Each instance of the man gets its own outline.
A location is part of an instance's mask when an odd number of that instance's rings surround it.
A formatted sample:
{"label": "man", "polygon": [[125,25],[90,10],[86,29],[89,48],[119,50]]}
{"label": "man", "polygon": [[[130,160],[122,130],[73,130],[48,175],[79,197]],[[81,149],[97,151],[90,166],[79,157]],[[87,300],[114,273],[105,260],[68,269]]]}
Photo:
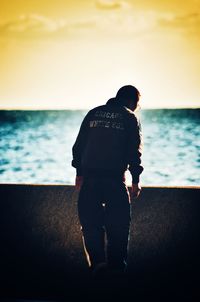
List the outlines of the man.
{"label": "man", "polygon": [[76,181],[76,188],[80,189],[78,203],[78,213],[83,235],[84,246],[89,266],[94,272],[105,265],[111,270],[123,272],[126,267],[130,220],[130,198],[128,190],[125,183],[125,172],[128,168],[132,176],[132,184],[131,193],[133,198],[137,198],[141,190],[139,182],[139,177],[143,170],[141,163],[141,134],[140,125],[134,113],[138,105],[140,93],[134,86],[128,85],[119,89],[115,98],[110,99],[105,105],[94,108],[87,114],[82,123],[80,130],[73,148],[73,155],[72,166],[76,168],[77,172]]}

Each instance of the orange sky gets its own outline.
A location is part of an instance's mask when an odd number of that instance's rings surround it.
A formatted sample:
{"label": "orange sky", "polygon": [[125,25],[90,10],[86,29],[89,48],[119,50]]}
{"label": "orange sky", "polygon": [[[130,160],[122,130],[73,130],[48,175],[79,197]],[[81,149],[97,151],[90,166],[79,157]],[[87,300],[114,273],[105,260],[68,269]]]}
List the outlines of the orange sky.
{"label": "orange sky", "polygon": [[128,0],[74,0],[0,0],[0,108],[59,108],[89,108],[103,103],[110,97],[115,95],[119,87],[126,84],[134,84],[141,92],[142,97],[141,101],[144,108],[153,107],[200,107],[200,0],[168,0],[158,1],[140,0],[136,1]]}

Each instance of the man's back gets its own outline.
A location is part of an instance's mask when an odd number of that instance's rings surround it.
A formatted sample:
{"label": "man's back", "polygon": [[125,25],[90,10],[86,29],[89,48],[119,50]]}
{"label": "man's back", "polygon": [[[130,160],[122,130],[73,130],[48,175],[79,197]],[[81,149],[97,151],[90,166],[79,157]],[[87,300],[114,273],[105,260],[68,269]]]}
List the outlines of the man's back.
{"label": "man's back", "polygon": [[100,107],[96,108],[90,112],[89,117],[89,128],[87,143],[85,150],[83,154],[82,162],[83,168],[86,172],[91,172],[96,170],[96,173],[107,171],[107,173],[118,174],[122,174],[126,168],[126,161],[127,153],[128,133],[126,117],[127,119],[127,113],[125,107],[122,107],[110,105],[105,105]]}
{"label": "man's back", "polygon": [[[140,144],[139,127],[137,120],[133,112],[124,106],[120,106],[115,99],[110,99],[106,105],[100,106],[93,109],[89,112],[84,120],[77,140],[73,148],[74,158],[79,157],[78,154],[81,153],[81,158],[79,158],[79,163],[81,166],[82,173],[85,175],[97,175],[122,176],[130,163],[130,149],[138,148]],[[134,157],[134,149],[132,155]]]}

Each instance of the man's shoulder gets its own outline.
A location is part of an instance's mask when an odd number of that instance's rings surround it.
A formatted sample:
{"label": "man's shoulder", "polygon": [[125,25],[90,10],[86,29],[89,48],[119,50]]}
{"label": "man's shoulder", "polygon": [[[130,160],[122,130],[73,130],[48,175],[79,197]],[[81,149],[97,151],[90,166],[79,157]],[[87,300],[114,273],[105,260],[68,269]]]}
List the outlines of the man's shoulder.
{"label": "man's shoulder", "polygon": [[93,108],[88,112],[92,112],[103,109],[107,106],[105,105],[100,105],[98,106]]}

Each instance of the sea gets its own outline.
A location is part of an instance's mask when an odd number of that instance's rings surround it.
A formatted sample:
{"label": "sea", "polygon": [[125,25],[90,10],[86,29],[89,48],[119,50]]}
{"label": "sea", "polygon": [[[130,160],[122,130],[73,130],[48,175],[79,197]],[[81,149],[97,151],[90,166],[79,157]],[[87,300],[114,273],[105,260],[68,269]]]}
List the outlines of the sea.
{"label": "sea", "polygon": [[[11,110],[0,110],[0,183],[35,184],[68,184],[73,185],[75,178],[75,169],[71,166],[72,156],[72,148],[79,130],[82,121],[88,110],[49,110],[33,111]],[[141,177],[141,184],[145,186],[200,186],[200,109],[148,109],[140,111],[140,115],[143,137],[143,151],[142,162],[144,167],[144,171]],[[131,184],[131,177],[127,171],[127,184]]]}

